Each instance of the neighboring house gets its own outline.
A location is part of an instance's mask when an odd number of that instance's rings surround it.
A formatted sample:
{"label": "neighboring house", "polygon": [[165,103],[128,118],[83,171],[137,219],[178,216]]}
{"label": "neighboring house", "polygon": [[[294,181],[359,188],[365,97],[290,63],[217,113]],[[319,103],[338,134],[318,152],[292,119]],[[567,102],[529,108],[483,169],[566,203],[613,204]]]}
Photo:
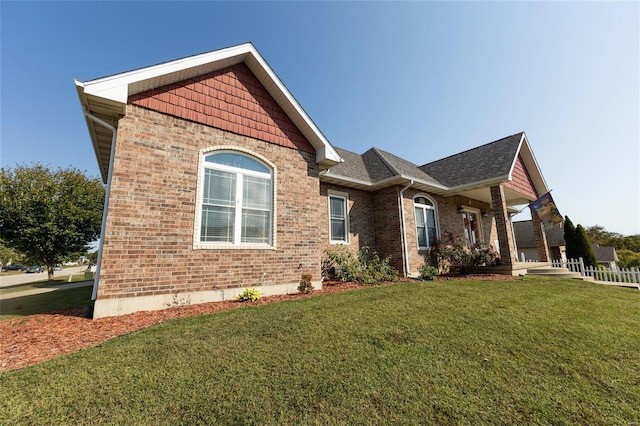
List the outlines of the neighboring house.
{"label": "neighboring house", "polygon": [[[354,251],[365,245],[390,260],[403,276],[415,275],[427,257],[433,238],[448,230],[464,237],[469,245],[495,246],[507,274],[512,272],[517,260],[509,214],[510,206],[527,204],[548,191],[524,132],[421,166],[375,148],[359,154],[332,146],[251,43],[245,44],[85,82],[75,82],[103,179],[107,184],[107,198],[94,291],[94,318],[167,307],[176,301],[198,303],[235,298],[244,288],[259,287],[264,295],[295,292],[302,275],[311,274],[315,288],[322,288],[321,266],[324,251],[342,243]],[[536,223],[540,251],[547,253],[541,223]]]}
{"label": "neighboring house", "polygon": [[[534,234],[533,221],[531,220],[513,222],[513,226],[515,237],[518,256],[520,261],[539,261],[538,252]],[[564,228],[561,226],[555,226],[545,230],[548,249],[551,259],[557,260],[561,259],[566,260],[566,246],[564,238]]]}
{"label": "neighboring house", "polygon": [[595,243],[591,243],[598,264],[603,266],[613,271],[618,269],[617,263],[619,259],[618,258],[615,248],[607,246],[602,247]]}
{"label": "neighboring house", "polygon": [[[513,226],[515,237],[517,250],[520,261],[538,261],[538,253],[534,233],[533,221],[523,221],[513,222]],[[551,259],[558,259],[567,260],[566,253],[566,245],[564,237],[564,230],[562,226],[556,226],[545,230],[548,249]],[[597,244],[591,243],[598,264],[612,270],[616,270],[618,258],[614,247],[601,247]]]}

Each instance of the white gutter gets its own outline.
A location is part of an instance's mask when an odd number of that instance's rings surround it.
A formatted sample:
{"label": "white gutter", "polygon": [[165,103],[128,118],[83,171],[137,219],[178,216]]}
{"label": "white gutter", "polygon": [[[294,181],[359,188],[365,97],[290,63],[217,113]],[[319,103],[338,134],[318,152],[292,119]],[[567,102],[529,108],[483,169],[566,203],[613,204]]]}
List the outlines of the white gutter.
{"label": "white gutter", "polygon": [[116,128],[97,117],[90,114],[87,108],[83,104],[83,112],[85,117],[111,130],[112,134],[112,142],[111,147],[109,169],[108,171],[102,221],[100,242],[98,250],[98,255],[96,273],[93,286],[92,295],[92,300],[96,301],[99,280],[101,269],[101,265],[105,235],[106,224],[108,211],[108,205],[110,197],[110,191],[113,165],[114,161],[115,147],[117,132]]}
{"label": "white gutter", "polygon": [[400,209],[402,229],[402,237],[403,241],[402,250],[402,255],[405,266],[405,277],[409,276],[408,275],[409,269],[409,264],[408,247],[406,233],[406,226],[404,210],[404,198],[403,196],[405,191],[414,184],[412,178],[407,186],[400,190]]}

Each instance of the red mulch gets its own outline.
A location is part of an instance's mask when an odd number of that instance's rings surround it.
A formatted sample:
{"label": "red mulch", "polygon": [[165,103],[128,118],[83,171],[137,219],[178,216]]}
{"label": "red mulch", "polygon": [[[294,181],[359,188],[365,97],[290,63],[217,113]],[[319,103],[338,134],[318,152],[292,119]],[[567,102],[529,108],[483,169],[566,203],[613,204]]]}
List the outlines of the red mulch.
{"label": "red mulch", "polygon": [[[78,308],[55,312],[50,314],[39,314],[0,321],[0,334],[2,343],[0,347],[0,372],[23,368],[59,356],[97,345],[116,337],[157,324],[169,319],[199,315],[227,310],[242,305],[237,301],[224,301],[171,308],[157,311],[138,312],[131,314],[94,320],[85,318],[85,308]],[[309,297],[357,289],[366,285],[351,283],[325,282],[322,290],[307,294],[293,294],[264,297],[251,304],[263,304]],[[515,278],[508,276],[492,275],[478,276],[449,277],[449,279],[463,279],[502,280]]]}

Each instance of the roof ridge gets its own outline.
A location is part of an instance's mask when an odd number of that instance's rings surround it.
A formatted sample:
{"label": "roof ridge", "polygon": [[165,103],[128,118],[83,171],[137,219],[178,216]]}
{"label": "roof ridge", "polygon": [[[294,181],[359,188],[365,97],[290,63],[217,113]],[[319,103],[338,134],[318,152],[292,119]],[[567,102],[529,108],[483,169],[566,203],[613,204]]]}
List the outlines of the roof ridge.
{"label": "roof ridge", "polygon": [[421,168],[432,164],[458,156],[496,143],[500,142],[513,137],[517,135],[524,135],[524,130],[513,134],[485,144],[456,153],[450,155],[419,166],[417,167]]}
{"label": "roof ridge", "polygon": [[385,166],[392,174],[393,175],[397,176],[402,175],[387,161],[381,153],[385,152],[375,147],[372,147],[366,152],[373,151],[374,153],[381,161]]}

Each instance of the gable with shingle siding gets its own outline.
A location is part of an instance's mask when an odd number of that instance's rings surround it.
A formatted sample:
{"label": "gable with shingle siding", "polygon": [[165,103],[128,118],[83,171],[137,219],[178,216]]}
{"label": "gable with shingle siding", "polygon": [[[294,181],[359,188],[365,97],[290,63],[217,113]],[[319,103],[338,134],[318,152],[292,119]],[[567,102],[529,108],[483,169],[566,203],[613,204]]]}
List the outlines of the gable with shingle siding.
{"label": "gable with shingle siding", "polygon": [[201,76],[129,96],[129,103],[177,117],[224,130],[310,153],[315,153],[314,149],[273,98],[244,63],[243,63]]}

